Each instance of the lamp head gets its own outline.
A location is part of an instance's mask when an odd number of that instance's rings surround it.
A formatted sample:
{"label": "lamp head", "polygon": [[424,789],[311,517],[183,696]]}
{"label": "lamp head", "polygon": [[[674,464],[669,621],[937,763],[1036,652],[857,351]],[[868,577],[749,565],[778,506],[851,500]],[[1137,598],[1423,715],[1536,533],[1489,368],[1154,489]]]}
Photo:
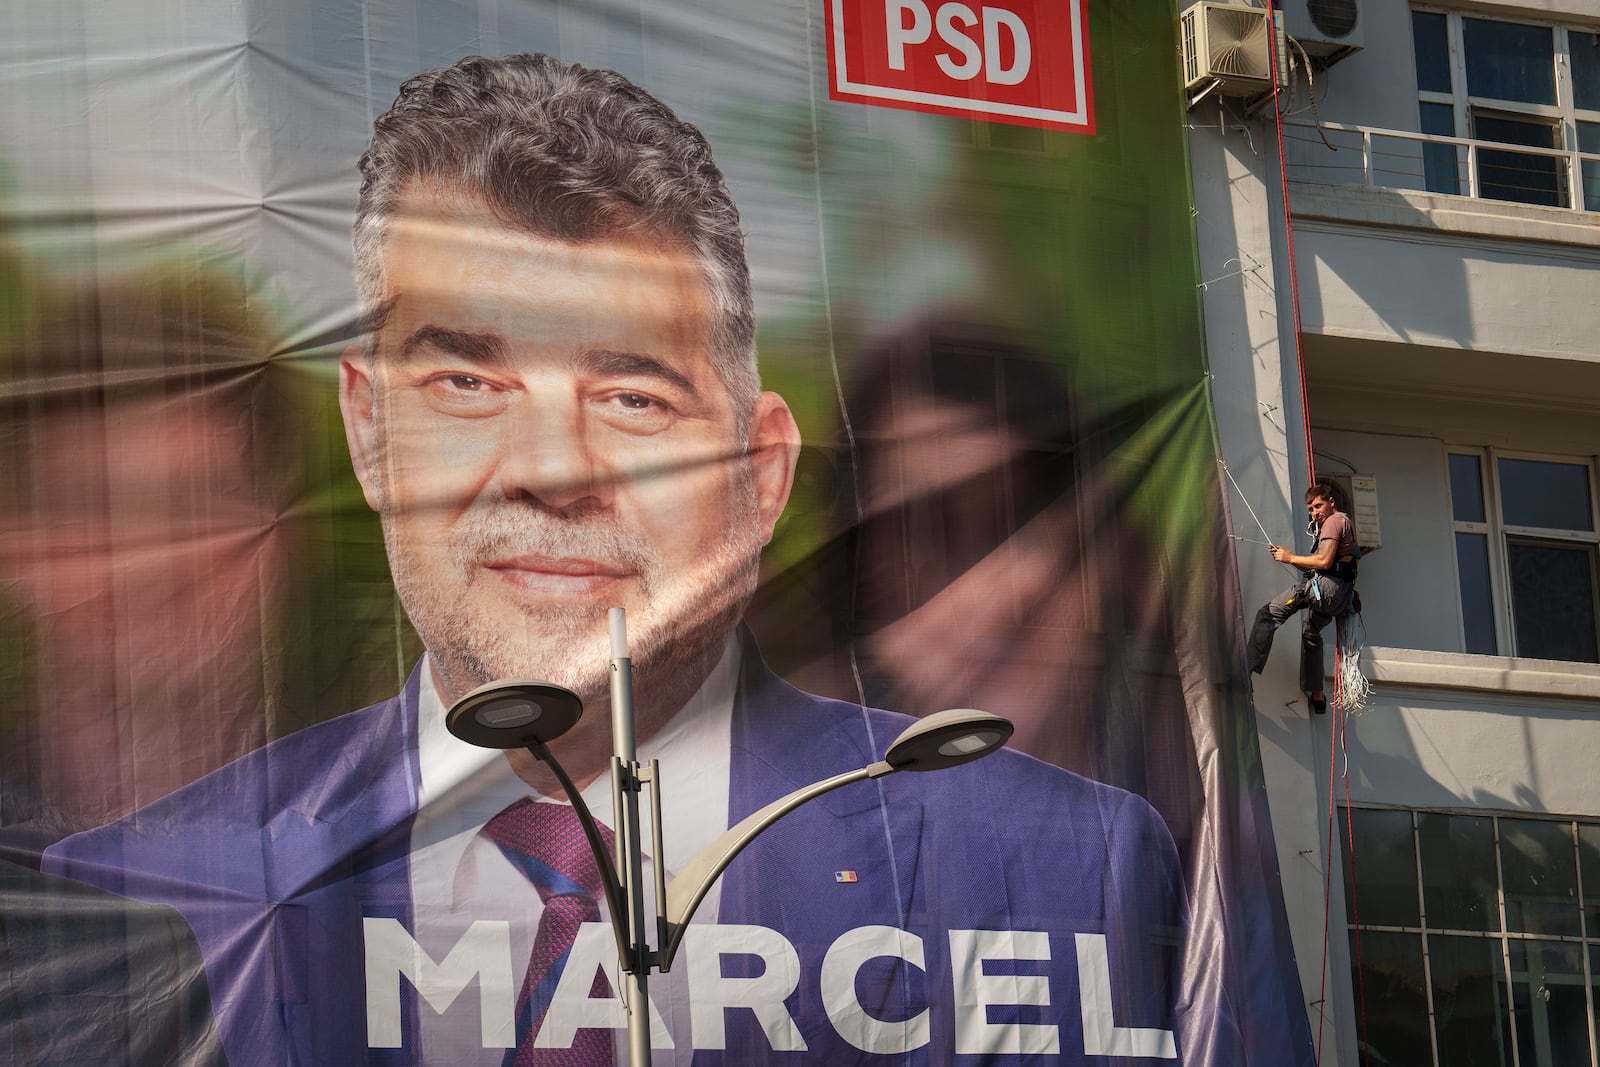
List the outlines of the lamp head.
{"label": "lamp head", "polygon": [[504,679],[478,687],[456,701],[446,716],[446,727],[457,738],[480,747],[502,749],[526,748],[536,743],[548,743],[570,730],[581,717],[582,703],[574,693],[560,686],[529,679]]}
{"label": "lamp head", "polygon": [[957,709],[942,711],[921,719],[911,725],[890,745],[884,761],[896,770],[927,771],[957,766],[983,757],[1001,748],[1014,732],[1014,724],[1005,718],[975,709]]}

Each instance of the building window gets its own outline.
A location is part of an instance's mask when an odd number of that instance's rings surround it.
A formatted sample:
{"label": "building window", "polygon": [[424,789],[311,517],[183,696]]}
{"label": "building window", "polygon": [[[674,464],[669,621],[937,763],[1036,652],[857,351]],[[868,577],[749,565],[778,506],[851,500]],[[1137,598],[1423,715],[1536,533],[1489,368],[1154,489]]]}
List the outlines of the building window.
{"label": "building window", "polygon": [[1340,823],[1346,851],[1345,886],[1360,1063],[1485,1067],[1574,1067],[1597,1064],[1591,1024],[1600,1001],[1600,823],[1579,820],[1397,810],[1349,809]]}
{"label": "building window", "polygon": [[1450,449],[1448,469],[1464,650],[1469,653],[1581,662],[1600,662],[1600,526],[1596,520],[1593,463],[1586,459],[1517,455],[1488,450]]}
{"label": "building window", "polygon": [[[1511,146],[1583,153],[1600,152],[1600,33],[1574,27],[1516,22],[1455,12],[1414,9],[1412,29],[1419,105],[1420,133],[1493,142]],[[1484,147],[1477,149],[1474,174],[1467,175],[1468,158],[1465,145],[1425,144],[1423,162],[1427,190],[1459,195],[1469,183],[1480,197],[1537,205],[1600,210],[1600,160],[1579,159],[1574,173],[1569,156]]]}

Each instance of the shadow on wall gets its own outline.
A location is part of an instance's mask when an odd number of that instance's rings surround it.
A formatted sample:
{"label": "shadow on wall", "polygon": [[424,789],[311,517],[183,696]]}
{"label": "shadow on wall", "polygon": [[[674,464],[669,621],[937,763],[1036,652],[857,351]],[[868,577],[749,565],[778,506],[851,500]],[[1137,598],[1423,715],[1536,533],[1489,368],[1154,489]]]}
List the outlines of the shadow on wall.
{"label": "shadow on wall", "polygon": [[1295,224],[1302,330],[1310,335],[1332,331],[1348,335],[1389,338],[1411,344],[1472,348],[1474,314],[1467,264],[1458,245],[1428,238],[1425,233],[1435,227],[1431,217],[1390,192],[1372,191],[1365,193],[1381,226],[1354,231],[1346,226],[1324,226],[1302,219]]}
{"label": "shadow on wall", "polygon": [[[1509,696],[1462,691],[1454,699],[1449,692],[1397,685],[1382,685],[1367,708],[1347,719],[1344,737],[1346,752],[1335,754],[1336,804],[1344,804],[1342,776],[1347,765],[1351,803],[1373,802],[1419,809],[1481,808],[1571,815],[1593,813],[1592,801],[1573,811],[1550,807],[1549,783],[1539,781],[1539,767],[1551,758],[1534,740],[1542,734],[1549,738],[1551,726],[1567,721],[1580,728],[1593,721],[1593,708],[1526,704]],[[1273,716],[1260,716],[1257,723],[1264,739],[1287,745],[1291,735]],[[1316,776],[1327,786],[1327,731],[1318,732],[1322,765]],[[1504,785],[1485,785],[1488,779],[1502,780]]]}

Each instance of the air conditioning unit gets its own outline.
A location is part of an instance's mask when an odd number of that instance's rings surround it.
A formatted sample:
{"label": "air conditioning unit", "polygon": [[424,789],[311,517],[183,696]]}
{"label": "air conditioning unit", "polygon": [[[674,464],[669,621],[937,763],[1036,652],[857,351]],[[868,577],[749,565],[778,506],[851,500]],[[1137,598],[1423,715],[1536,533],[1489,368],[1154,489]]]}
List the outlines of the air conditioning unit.
{"label": "air conditioning unit", "polygon": [[1363,47],[1363,32],[1359,0],[1275,0],[1275,5],[1283,15],[1285,32],[1312,56],[1322,57],[1330,64]]}
{"label": "air conditioning unit", "polygon": [[1336,503],[1351,516],[1357,539],[1364,555],[1381,549],[1382,539],[1378,505],[1377,479],[1374,475],[1358,473],[1325,473],[1320,471],[1316,473],[1319,480],[1329,483],[1335,490]]}
{"label": "air conditioning unit", "polygon": [[1181,16],[1180,31],[1182,41],[1185,84],[1190,94],[1218,92],[1226,95],[1252,97],[1273,91],[1275,55],[1278,85],[1287,85],[1287,59],[1281,22],[1275,26],[1266,9],[1204,0],[1188,7]]}

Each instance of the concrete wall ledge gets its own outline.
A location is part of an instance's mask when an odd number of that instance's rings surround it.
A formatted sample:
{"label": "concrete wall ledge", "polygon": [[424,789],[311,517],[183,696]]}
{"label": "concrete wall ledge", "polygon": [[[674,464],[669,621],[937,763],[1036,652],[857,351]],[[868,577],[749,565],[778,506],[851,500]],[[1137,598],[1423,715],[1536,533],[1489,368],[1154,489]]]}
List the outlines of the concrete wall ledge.
{"label": "concrete wall ledge", "polygon": [[1291,181],[1291,206],[1295,216],[1367,226],[1403,228],[1428,232],[1498,238],[1514,241],[1547,242],[1593,248],[1600,247],[1600,213],[1534,206],[1463,196],[1452,196],[1407,190]]}
{"label": "concrete wall ledge", "polygon": [[1383,647],[1369,647],[1363,651],[1362,667],[1372,683],[1444,688],[1592,700],[1600,712],[1600,665]]}

